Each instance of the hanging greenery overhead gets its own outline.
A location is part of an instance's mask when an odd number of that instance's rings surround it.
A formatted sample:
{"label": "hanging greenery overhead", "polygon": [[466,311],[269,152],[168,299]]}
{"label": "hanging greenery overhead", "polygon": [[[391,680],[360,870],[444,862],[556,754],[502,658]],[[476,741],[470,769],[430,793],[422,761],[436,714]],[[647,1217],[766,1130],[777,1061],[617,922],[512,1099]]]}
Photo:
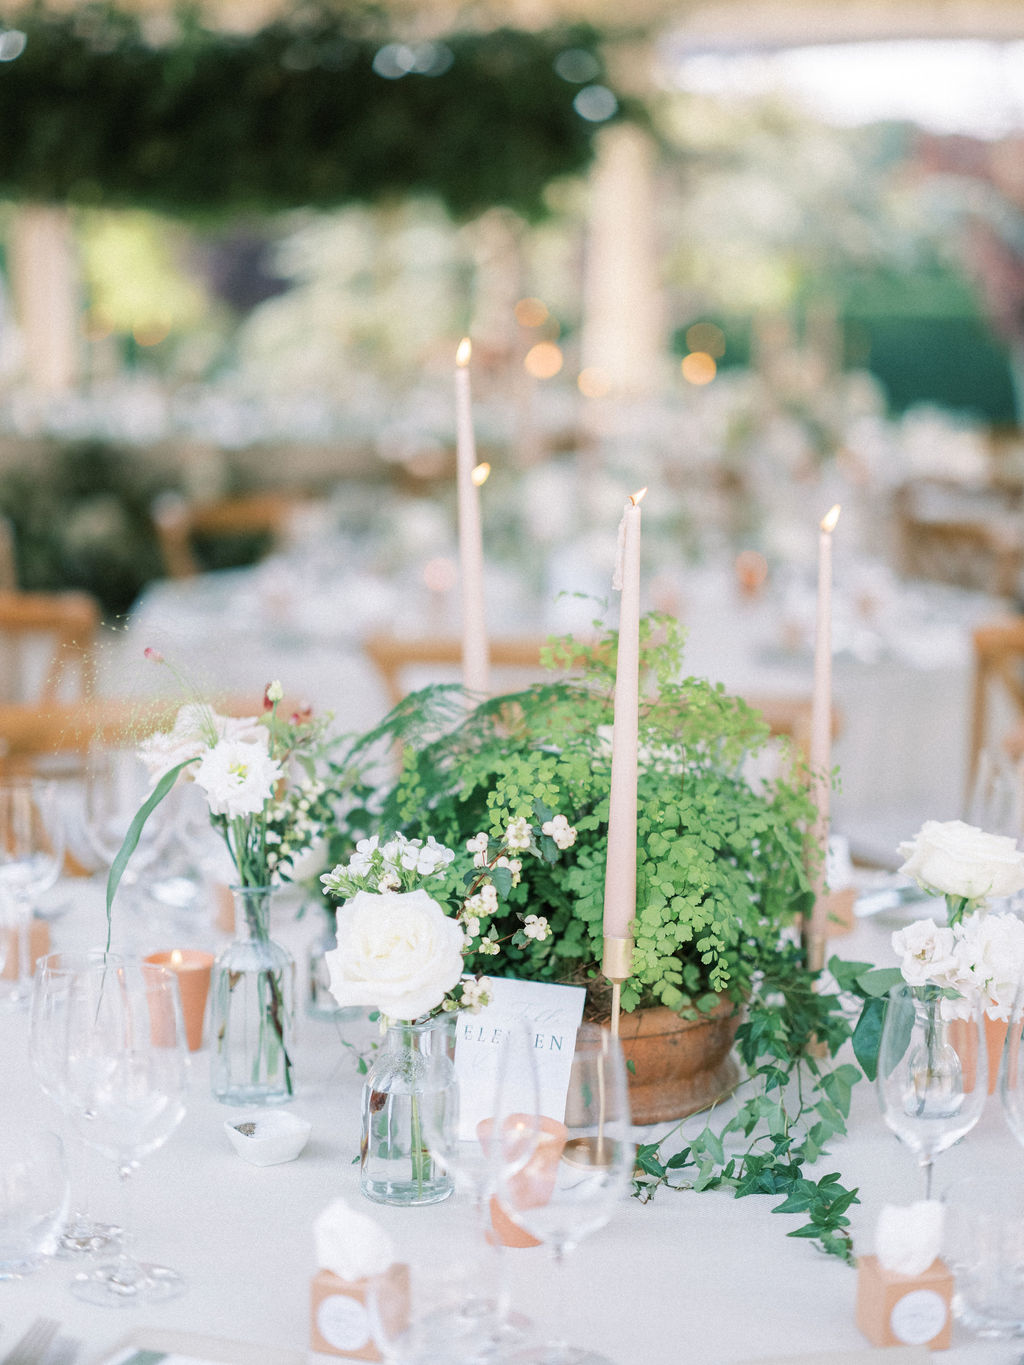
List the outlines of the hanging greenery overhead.
{"label": "hanging greenery overhead", "polygon": [[91,5],[57,13],[36,5],[0,29],[0,197],[149,208],[180,215],[330,206],[415,193],[437,194],[457,217],[502,204],[531,217],[543,212],[543,190],[552,179],[584,170],[591,157],[594,132],[623,111],[606,85],[598,35],[591,28],[451,34],[442,41],[410,43],[389,39],[364,11],[299,8],[254,34],[215,32],[185,14],[163,29],[113,8]]}

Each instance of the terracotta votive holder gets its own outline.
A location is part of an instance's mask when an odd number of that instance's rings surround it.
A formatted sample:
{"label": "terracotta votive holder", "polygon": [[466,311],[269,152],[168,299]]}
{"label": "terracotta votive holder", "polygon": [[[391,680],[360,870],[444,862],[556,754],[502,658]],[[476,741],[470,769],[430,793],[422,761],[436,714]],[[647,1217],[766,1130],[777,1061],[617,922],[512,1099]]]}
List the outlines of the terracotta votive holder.
{"label": "terracotta votive holder", "polygon": [[186,1037],[189,1049],[193,1051],[200,1049],[202,1044],[203,1025],[214,957],[211,953],[193,949],[174,949],[152,953],[145,958],[147,962],[165,967],[174,973],[178,979]]}
{"label": "terracotta votive holder", "polygon": [[[518,1123],[532,1135],[534,1124],[538,1127],[536,1149],[524,1166],[508,1183],[510,1197],[516,1207],[521,1209],[541,1207],[549,1199],[555,1184],[557,1170],[568,1136],[568,1129],[563,1122],[544,1116],[537,1117],[512,1114],[505,1121],[506,1130]],[[513,1219],[496,1195],[490,1198],[491,1227],[487,1234],[489,1241],[504,1246],[522,1248],[536,1247],[541,1243]],[[485,1150],[493,1137],[494,1119],[484,1119],[477,1126],[478,1138]]]}
{"label": "terracotta votive holder", "polygon": [[[384,1359],[374,1341],[368,1304],[370,1279],[346,1280],[326,1269],[320,1269],[311,1281],[311,1347],[314,1352],[364,1361],[379,1362]],[[394,1264],[383,1275],[376,1278],[377,1312],[388,1315],[390,1325],[398,1324],[401,1330],[407,1326],[409,1314],[409,1270],[406,1264]]]}
{"label": "terracotta votive holder", "polygon": [[856,1322],[859,1329],[872,1345],[879,1347],[926,1345],[930,1350],[947,1349],[951,1343],[952,1325],[951,1302],[953,1290],[953,1275],[939,1257],[921,1275],[907,1275],[886,1269],[873,1254],[859,1258],[856,1306]]}

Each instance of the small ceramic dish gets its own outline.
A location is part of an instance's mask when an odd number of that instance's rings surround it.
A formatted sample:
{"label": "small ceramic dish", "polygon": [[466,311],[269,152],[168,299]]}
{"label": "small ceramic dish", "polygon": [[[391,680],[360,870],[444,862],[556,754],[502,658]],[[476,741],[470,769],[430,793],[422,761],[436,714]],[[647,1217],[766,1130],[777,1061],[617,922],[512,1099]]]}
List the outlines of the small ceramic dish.
{"label": "small ceramic dish", "polygon": [[305,1146],[311,1130],[311,1123],[293,1114],[281,1111],[263,1111],[224,1122],[224,1129],[236,1152],[246,1161],[259,1166],[284,1163],[296,1159]]}

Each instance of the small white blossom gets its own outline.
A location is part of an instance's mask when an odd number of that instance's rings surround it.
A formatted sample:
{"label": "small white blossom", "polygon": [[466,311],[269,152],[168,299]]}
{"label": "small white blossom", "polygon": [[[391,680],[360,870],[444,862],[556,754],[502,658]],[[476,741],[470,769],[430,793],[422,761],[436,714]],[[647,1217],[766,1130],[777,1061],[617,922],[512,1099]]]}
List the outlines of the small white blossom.
{"label": "small white blossom", "polygon": [[387,871],[379,880],[377,884],[377,891],[383,893],[401,889],[401,879],[394,871]]}
{"label": "small white blossom", "polygon": [[481,941],[478,950],[481,954],[488,955],[497,955],[500,950],[500,945],[489,937],[484,937]]}
{"label": "small white blossom", "polygon": [[466,841],[466,848],[468,852],[475,853],[486,853],[488,848],[489,839],[486,832],[481,832]]}
{"label": "small white blossom", "polygon": [[546,917],[530,914],[523,919],[523,931],[527,938],[543,941],[550,935],[551,931]]}
{"label": "small white blossom", "polygon": [[476,1013],[481,1009],[490,1004],[491,996],[483,981],[469,980],[463,983],[461,1003],[463,1008],[472,1013]]}
{"label": "small white blossom", "polygon": [[279,680],[274,680],[268,684],[265,695],[268,701],[272,703],[280,702],[284,696],[282,684]]}
{"label": "small white blossom", "polygon": [[509,822],[505,832],[505,842],[508,847],[514,849],[528,849],[531,843],[532,831],[529,821],[521,817]]}
{"label": "small white blossom", "polygon": [[522,863],[520,859],[510,859],[503,855],[496,860],[495,867],[503,867],[509,870],[511,877],[511,885],[514,887],[521,883]]}
{"label": "small white blossom", "polygon": [[471,914],[467,915],[463,914],[459,918],[464,930],[467,940],[472,940],[478,937],[480,933],[480,919],[476,916]]}
{"label": "small white blossom", "polygon": [[560,850],[564,850],[570,847],[575,843],[577,836],[577,830],[569,825],[567,817],[561,814],[556,814],[550,820],[543,823],[541,832],[551,837]]}

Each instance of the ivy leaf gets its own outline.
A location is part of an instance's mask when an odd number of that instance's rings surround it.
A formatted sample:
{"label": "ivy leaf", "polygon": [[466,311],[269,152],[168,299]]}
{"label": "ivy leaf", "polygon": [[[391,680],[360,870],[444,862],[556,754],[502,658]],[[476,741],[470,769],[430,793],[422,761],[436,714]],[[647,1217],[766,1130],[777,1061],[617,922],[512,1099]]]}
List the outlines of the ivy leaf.
{"label": "ivy leaf", "polygon": [[867,1079],[872,1082],[876,1079],[881,1038],[887,1003],[886,999],[877,997],[866,1000],[852,1036],[852,1045],[855,1056]]}
{"label": "ivy leaf", "polygon": [[871,997],[885,997],[893,986],[900,984],[905,980],[899,968],[878,968],[867,971],[857,978],[857,984],[861,989],[863,993]]}

